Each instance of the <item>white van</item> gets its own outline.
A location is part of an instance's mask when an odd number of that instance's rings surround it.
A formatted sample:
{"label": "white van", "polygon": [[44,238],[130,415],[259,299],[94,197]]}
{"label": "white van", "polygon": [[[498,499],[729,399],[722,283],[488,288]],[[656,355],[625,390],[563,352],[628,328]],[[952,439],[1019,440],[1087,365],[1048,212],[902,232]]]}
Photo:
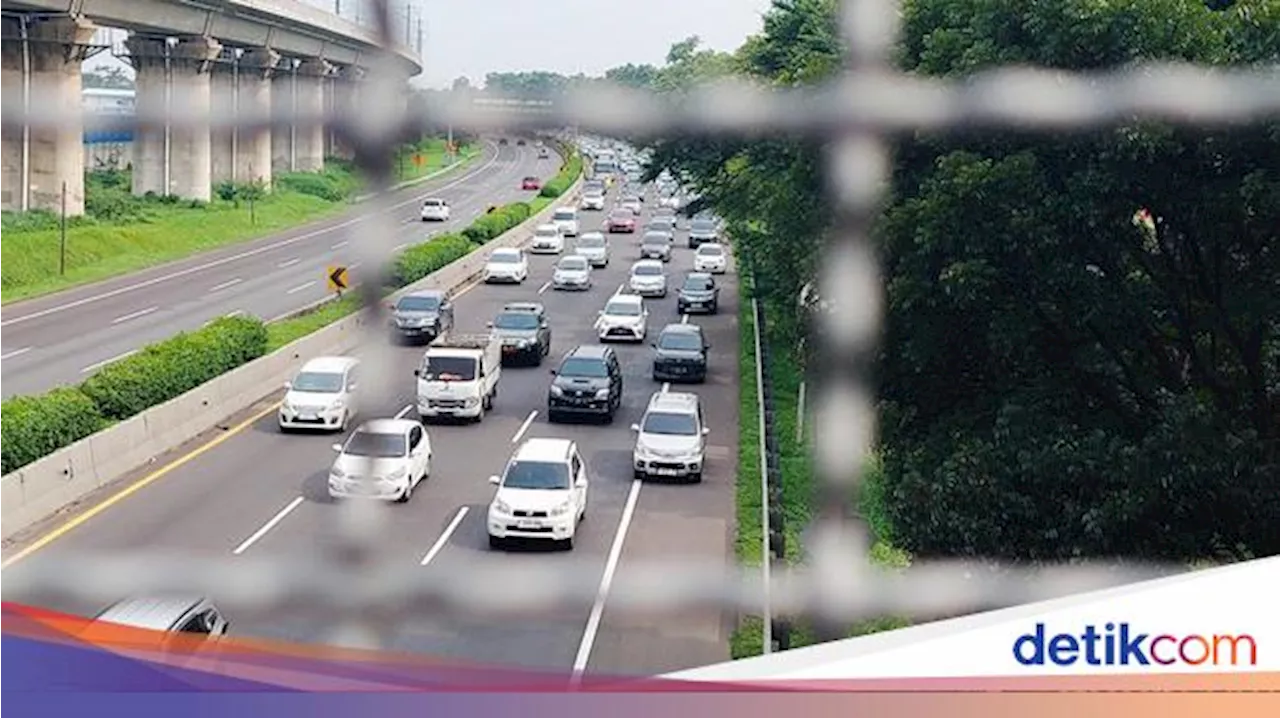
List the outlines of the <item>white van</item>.
{"label": "white van", "polygon": [[436,417],[470,418],[478,422],[491,407],[497,392],[501,373],[501,339],[494,334],[477,335],[445,335],[434,341],[425,352],[420,367],[414,371],[417,381],[417,407],[419,416],[424,420]]}

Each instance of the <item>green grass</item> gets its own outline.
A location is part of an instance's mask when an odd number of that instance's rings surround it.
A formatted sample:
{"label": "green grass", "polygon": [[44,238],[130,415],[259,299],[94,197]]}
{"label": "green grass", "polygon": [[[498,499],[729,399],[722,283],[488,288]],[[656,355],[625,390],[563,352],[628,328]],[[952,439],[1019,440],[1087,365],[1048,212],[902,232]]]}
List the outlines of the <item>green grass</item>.
{"label": "green grass", "polygon": [[[448,158],[445,140],[432,138],[423,140],[415,145],[407,147],[401,152],[395,167],[397,182],[407,182],[437,172],[447,166]],[[481,149],[478,145],[459,146],[458,160],[460,166],[480,155]],[[422,164],[414,164],[413,159],[415,154],[422,156]]]}
{"label": "green grass", "polygon": [[[276,178],[275,190],[249,203],[244,186],[218,185],[213,201],[206,203],[163,197],[134,197],[129,190],[128,171],[95,172],[86,176],[86,216],[72,218],[67,229],[65,273],[60,273],[60,234],[57,218],[49,212],[3,213],[3,242],[0,248],[0,303],[31,298],[125,274],[322,219],[342,212],[364,183],[348,162],[329,158],[322,173],[283,173]],[[416,146],[426,159],[420,169],[406,162],[419,176],[440,170],[445,161],[444,145],[440,140],[426,140]],[[480,154],[476,147],[462,147],[459,168]]]}
{"label": "green grass", "polygon": [[358,293],[352,292],[340,298],[317,306],[290,317],[268,324],[268,354],[321,329],[359,310],[361,297]]}
{"label": "green grass", "polygon": [[[797,436],[800,375],[792,358],[793,346],[768,332],[760,340],[770,346],[769,376],[773,387],[775,428],[778,433],[783,491],[787,563],[796,564],[805,558],[799,538],[812,517],[814,492],[809,423],[802,438]],[[761,515],[764,498],[761,491],[758,395],[755,381],[756,361],[754,332],[755,322],[745,285],[739,312],[740,344],[739,367],[740,376],[739,445],[736,497],[737,530],[734,549],[740,565],[759,567],[763,553]],[[881,487],[879,467],[877,462],[869,469],[859,507],[876,537],[869,558],[873,564],[890,571],[910,565],[910,556],[888,542],[891,532],[879,503]],[[730,639],[730,655],[735,659],[762,654],[763,622],[759,616],[743,616]],[[848,637],[905,627],[910,622],[894,615],[864,620],[848,628]],[[801,622],[793,626],[790,645],[794,648],[815,643],[816,635]]]}

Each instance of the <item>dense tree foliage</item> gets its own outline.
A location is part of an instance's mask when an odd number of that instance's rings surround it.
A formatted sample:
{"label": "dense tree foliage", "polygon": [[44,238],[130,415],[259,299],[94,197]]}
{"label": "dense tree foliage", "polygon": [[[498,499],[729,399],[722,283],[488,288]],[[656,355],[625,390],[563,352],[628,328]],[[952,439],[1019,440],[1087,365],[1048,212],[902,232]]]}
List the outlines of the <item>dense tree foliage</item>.
{"label": "dense tree foliage", "polygon": [[[899,544],[922,555],[980,555],[1030,559],[1123,554],[1162,558],[1280,552],[1280,222],[1280,129],[1275,123],[1200,129],[1137,121],[1081,133],[975,132],[914,136],[899,143],[891,200],[877,232],[887,278],[888,324],[880,366],[886,502]],[[909,72],[952,77],[1010,63],[1095,71],[1144,60],[1189,61],[1209,65],[1275,62],[1280,51],[1280,2],[1245,0],[1220,13],[1192,0],[917,0],[905,2],[899,64]],[[798,288],[811,279],[829,212],[822,199],[821,146],[795,137],[746,142],[690,137],[655,141],[656,166],[679,170],[726,217],[774,303],[793,307]],[[670,91],[730,69],[777,86],[809,84],[831,76],[841,58],[832,0],[779,0],[766,17],[764,30],[729,60],[695,63],[697,43],[677,45],[650,85]],[[1144,208],[1155,220],[1151,226],[1134,218]]]}

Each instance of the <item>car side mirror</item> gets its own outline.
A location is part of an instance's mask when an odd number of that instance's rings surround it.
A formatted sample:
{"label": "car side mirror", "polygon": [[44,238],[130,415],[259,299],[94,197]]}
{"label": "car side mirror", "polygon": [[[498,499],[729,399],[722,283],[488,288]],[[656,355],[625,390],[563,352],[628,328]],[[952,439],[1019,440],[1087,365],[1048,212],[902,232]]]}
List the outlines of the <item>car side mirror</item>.
{"label": "car side mirror", "polygon": [[419,369],[414,369],[412,374],[416,377],[421,377],[421,370]]}
{"label": "car side mirror", "polygon": [[342,450],[342,444],[337,443],[333,443],[331,448],[336,452],[341,452]]}
{"label": "car side mirror", "polygon": [[555,368],[551,368],[550,370],[549,368],[549,374],[553,376],[557,374],[557,370]]}
{"label": "car side mirror", "polygon": [[283,388],[287,390],[291,389],[291,381],[285,381],[283,384]]}
{"label": "car side mirror", "polygon": [[494,322],[490,321],[488,322],[486,322],[486,327],[489,328],[493,328],[494,324]]}
{"label": "car side mirror", "polygon": [[501,481],[501,477],[496,475],[492,475],[488,478],[488,482],[493,485],[499,485]]}
{"label": "car side mirror", "polygon": [[640,428],[639,424],[632,424],[630,427],[631,431],[635,432],[639,432]]}
{"label": "car side mirror", "polygon": [[347,387],[348,392],[349,391],[353,391],[357,389],[359,385],[357,382],[350,382]]}
{"label": "car side mirror", "polygon": [[705,427],[702,429],[702,433],[704,436],[709,434],[711,430],[710,429],[709,427]]}
{"label": "car side mirror", "polygon": [[575,482],[575,488],[579,488],[579,489],[587,487],[587,480],[584,478],[578,478]]}

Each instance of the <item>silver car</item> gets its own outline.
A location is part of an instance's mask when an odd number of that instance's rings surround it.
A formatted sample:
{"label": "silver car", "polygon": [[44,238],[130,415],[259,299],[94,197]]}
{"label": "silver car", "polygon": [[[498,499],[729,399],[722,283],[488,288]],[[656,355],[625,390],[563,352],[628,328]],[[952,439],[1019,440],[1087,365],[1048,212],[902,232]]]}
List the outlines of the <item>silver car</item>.
{"label": "silver car", "polygon": [[587,258],[580,255],[570,255],[561,259],[555,267],[552,280],[553,288],[557,289],[580,290],[584,291],[591,288],[591,266]]}
{"label": "silver car", "polygon": [[586,232],[574,241],[574,253],[587,259],[593,267],[607,267],[609,263],[609,247],[608,242],[604,234],[600,232]]}
{"label": "silver car", "polygon": [[629,289],[634,293],[642,297],[667,297],[667,279],[662,262],[648,259],[636,262],[632,267],[628,283]]}
{"label": "silver car", "polygon": [[648,231],[643,236],[640,251],[640,259],[658,259],[664,262],[670,261],[672,251],[673,237],[671,233],[663,231]]}

